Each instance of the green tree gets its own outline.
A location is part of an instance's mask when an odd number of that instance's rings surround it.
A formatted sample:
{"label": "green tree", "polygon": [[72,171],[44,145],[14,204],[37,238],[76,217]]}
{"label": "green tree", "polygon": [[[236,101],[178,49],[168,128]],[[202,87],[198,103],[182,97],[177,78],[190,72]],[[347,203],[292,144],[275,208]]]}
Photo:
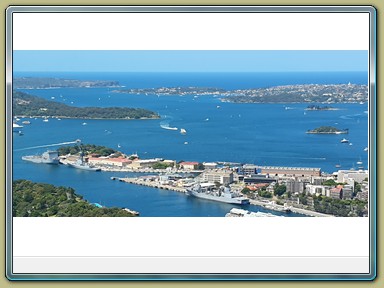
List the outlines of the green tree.
{"label": "green tree", "polygon": [[280,196],[284,194],[286,191],[286,185],[282,184],[281,185],[277,183],[276,184],[274,188],[274,193],[276,196]]}

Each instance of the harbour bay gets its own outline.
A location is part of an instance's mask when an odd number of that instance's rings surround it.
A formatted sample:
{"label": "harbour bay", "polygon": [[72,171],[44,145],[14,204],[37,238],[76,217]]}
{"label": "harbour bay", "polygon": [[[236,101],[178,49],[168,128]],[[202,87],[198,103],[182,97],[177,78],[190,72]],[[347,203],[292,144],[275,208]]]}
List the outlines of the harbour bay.
{"label": "harbour bay", "polygon": [[[61,89],[30,89],[22,91],[51,100],[81,107],[90,106],[109,107],[116,106],[145,108],[156,112],[163,117],[157,120],[119,120],[49,119],[48,123],[39,119],[28,119],[32,123],[24,128],[24,136],[13,135],[13,178],[72,187],[87,200],[107,206],[128,207],[141,212],[141,216],[223,216],[234,206],[191,198],[179,193],[111,181],[110,176],[125,177],[127,172],[110,172],[92,173],[62,166],[56,167],[27,163],[21,160],[21,156],[44,152],[46,149],[22,150],[29,147],[70,141],[81,139],[83,143],[102,145],[120,150],[127,154],[137,153],[142,158],[162,157],[168,159],[205,162],[226,161],[276,166],[317,167],[328,173],[335,171],[335,163],[340,164],[344,170],[352,168],[360,158],[367,168],[367,153],[363,149],[368,146],[368,104],[331,104],[340,110],[328,111],[305,111],[307,104],[289,104],[289,110],[286,104],[247,104],[221,103],[217,96],[182,96],[132,95],[113,93],[107,88],[65,88]],[[209,75],[164,75],[140,73],[134,74],[76,73],[56,76],[70,79],[107,80],[118,80],[121,85],[134,88],[191,85],[232,89],[285,84],[310,83],[331,81],[329,75],[301,75],[297,73],[287,76],[271,73],[254,80],[257,75],[220,75],[213,73]],[[324,125],[350,129],[348,138],[353,145],[340,144],[343,135],[307,135],[305,131]],[[345,75],[341,73],[338,79],[332,78],[335,83],[351,83],[366,84],[364,73]],[[182,135],[176,131],[161,129],[161,123],[167,123],[171,127],[185,128],[188,134]],[[247,210],[270,212],[251,205]]]}

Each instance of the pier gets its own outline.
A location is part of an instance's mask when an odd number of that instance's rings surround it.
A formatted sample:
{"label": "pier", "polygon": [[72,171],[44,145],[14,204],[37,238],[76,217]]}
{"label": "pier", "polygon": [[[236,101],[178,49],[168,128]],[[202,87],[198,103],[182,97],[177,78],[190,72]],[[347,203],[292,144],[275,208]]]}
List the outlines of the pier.
{"label": "pier", "polygon": [[176,187],[171,185],[163,184],[158,183],[160,182],[154,181],[145,181],[144,179],[136,178],[127,178],[111,177],[111,180],[118,180],[118,181],[127,183],[132,184],[146,186],[154,188],[168,190],[184,193],[186,192],[186,189],[182,187]]}
{"label": "pier", "polygon": [[[167,190],[174,191],[181,193],[186,193],[186,188],[171,186],[173,185],[162,184],[157,181],[150,181],[140,178],[131,178],[127,177],[123,178],[117,177],[111,177],[111,180],[115,180],[126,183],[145,186],[154,188]],[[333,215],[329,215],[313,211],[303,209],[290,206],[290,210],[295,213],[302,214],[307,216],[318,217],[334,217]],[[268,202],[259,201],[250,199],[250,204],[260,206],[264,208],[268,209]]]}
{"label": "pier", "polygon": [[[303,209],[290,206],[290,209],[292,212],[308,216],[317,217],[335,217],[332,215],[330,215],[317,212]],[[261,206],[267,209],[268,209],[266,206],[269,204],[266,202],[255,200],[251,200],[250,198],[250,202],[252,205],[256,205]]]}

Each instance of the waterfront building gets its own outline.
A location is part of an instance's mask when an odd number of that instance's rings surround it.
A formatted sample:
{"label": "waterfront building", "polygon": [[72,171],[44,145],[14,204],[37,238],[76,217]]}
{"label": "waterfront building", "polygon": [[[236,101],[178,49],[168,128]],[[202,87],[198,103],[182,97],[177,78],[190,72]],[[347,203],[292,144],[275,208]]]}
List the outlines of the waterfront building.
{"label": "waterfront building", "polygon": [[296,193],[294,192],[303,193],[305,189],[305,182],[301,181],[289,180],[285,182],[286,188],[286,192],[289,192]]}
{"label": "waterfront building", "polygon": [[267,175],[261,175],[257,174],[257,175],[242,176],[239,176],[239,180],[241,180],[246,184],[263,183],[270,183],[278,181],[274,178],[272,178]]}
{"label": "waterfront building", "polygon": [[337,182],[342,183],[346,183],[348,179],[349,178],[350,178],[359,183],[360,183],[366,178],[368,178],[368,170],[339,170],[337,173]]}
{"label": "waterfront building", "polygon": [[308,176],[321,176],[321,170],[320,168],[316,168],[294,167],[286,167],[264,166],[257,166],[257,169],[261,171],[261,174],[267,174],[277,176],[299,176],[303,177]]}
{"label": "waterfront building", "polygon": [[213,183],[217,182],[223,185],[227,185],[233,182],[234,180],[234,176],[232,171],[224,170],[211,170],[204,172],[201,176],[204,182],[208,182]]}
{"label": "waterfront building", "polygon": [[117,158],[103,158],[95,157],[91,157],[89,158],[88,159],[88,163],[95,165],[102,165],[104,166],[108,165],[109,166],[126,167],[130,164],[132,163],[132,161],[126,158],[121,157]]}
{"label": "waterfront building", "polygon": [[322,185],[323,182],[327,180],[325,177],[321,177],[313,176],[315,177],[311,177],[310,183],[314,185]]}
{"label": "waterfront building", "polygon": [[354,187],[350,185],[344,185],[342,191],[342,199],[352,199]]}
{"label": "waterfront building", "polygon": [[197,167],[199,163],[197,162],[182,162],[178,164],[181,169],[190,170],[195,170]]}
{"label": "waterfront building", "polygon": [[325,186],[321,185],[315,185],[309,184],[307,185],[306,186],[306,192],[307,194],[316,195],[322,195],[326,196],[326,190]]}
{"label": "waterfront building", "polygon": [[139,159],[132,161],[132,162],[129,166],[134,169],[137,169],[150,168],[156,163],[162,160],[163,159],[159,159],[155,158],[157,159],[147,159],[139,160]]}
{"label": "waterfront building", "polygon": [[363,200],[367,201],[368,199],[368,190],[364,190],[359,192],[358,192],[356,196],[357,199],[362,200]]}
{"label": "waterfront building", "polygon": [[203,164],[205,169],[216,169],[218,164],[214,162],[204,162]]}
{"label": "waterfront building", "polygon": [[342,188],[338,188],[336,187],[331,189],[330,188],[330,193],[329,197],[336,199],[341,199],[342,197]]}
{"label": "waterfront building", "polygon": [[267,186],[266,191],[270,193],[274,193],[274,189],[276,184],[276,182],[271,182],[273,183],[270,183],[268,187]]}
{"label": "waterfront building", "polygon": [[241,173],[245,175],[252,175],[257,174],[257,170],[258,166],[251,164],[244,164],[243,166],[239,168],[239,173]]}

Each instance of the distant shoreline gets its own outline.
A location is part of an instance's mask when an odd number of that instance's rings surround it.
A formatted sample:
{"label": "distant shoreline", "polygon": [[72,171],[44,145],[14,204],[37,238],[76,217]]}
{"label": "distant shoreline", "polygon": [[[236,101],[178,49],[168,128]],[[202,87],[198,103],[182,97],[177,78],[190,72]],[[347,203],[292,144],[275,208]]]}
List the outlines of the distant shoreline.
{"label": "distant shoreline", "polygon": [[40,116],[42,115],[36,116],[16,115],[13,116],[16,118],[27,118],[31,119],[33,118],[52,119],[77,119],[82,120],[80,119],[87,120],[157,120],[162,118],[160,116],[152,117],[131,118],[94,118],[89,117],[87,118],[83,117],[79,117],[59,116],[55,116],[57,115],[51,116]]}

